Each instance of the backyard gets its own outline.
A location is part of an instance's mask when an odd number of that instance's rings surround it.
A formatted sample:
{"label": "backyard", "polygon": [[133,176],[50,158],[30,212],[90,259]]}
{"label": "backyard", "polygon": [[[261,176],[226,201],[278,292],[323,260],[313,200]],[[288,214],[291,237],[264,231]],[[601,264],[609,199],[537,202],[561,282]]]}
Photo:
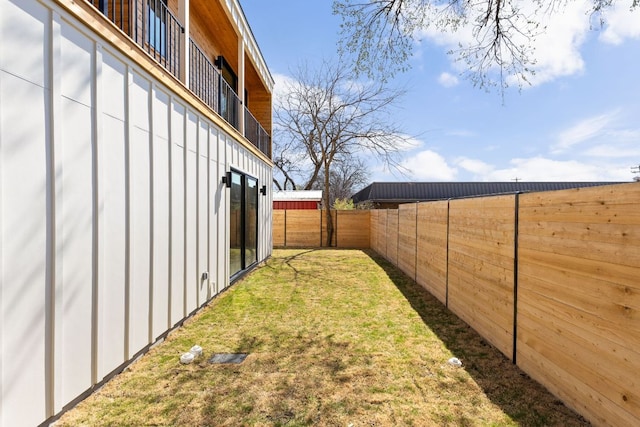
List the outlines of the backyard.
{"label": "backyard", "polygon": [[[589,424],[525,374],[428,293],[373,251],[339,250],[276,250],[268,261],[216,299],[131,366],[61,418],[56,425],[64,426],[129,425],[243,425],[430,426],[581,426]],[[208,361],[216,353],[244,353],[248,356],[241,364],[213,364]],[[195,344],[203,347],[203,354],[185,366],[178,359]],[[462,361],[462,367],[448,363],[453,356]]]}

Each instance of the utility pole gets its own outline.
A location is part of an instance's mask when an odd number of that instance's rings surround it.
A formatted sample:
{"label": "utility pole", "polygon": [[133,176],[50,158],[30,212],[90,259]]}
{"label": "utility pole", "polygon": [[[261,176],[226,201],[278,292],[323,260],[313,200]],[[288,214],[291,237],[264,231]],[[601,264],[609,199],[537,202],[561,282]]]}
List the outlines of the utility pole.
{"label": "utility pole", "polygon": [[633,178],[635,182],[636,181],[640,182],[640,164],[637,166],[635,166],[631,167],[631,172],[636,175]]}

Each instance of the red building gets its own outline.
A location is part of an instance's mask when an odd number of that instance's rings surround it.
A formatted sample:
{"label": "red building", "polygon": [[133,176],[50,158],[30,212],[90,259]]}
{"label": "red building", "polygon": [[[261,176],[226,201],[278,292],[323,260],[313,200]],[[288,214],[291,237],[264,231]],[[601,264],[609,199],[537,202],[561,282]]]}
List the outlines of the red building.
{"label": "red building", "polygon": [[275,191],[273,194],[273,210],[314,210],[320,208],[322,197],[322,190],[291,190],[289,191]]}

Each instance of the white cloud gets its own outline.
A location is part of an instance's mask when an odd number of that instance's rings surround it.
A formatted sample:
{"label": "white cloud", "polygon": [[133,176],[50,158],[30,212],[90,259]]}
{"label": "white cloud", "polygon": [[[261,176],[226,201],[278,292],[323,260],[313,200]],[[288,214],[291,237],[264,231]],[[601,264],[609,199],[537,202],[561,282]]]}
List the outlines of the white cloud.
{"label": "white cloud", "polygon": [[606,43],[617,45],[623,43],[626,38],[640,38],[640,6],[630,11],[628,2],[620,1],[614,3],[611,7],[604,12],[603,16],[605,23],[605,28],[600,36],[600,40]]}
{"label": "white cloud", "polygon": [[444,158],[439,154],[430,150],[425,150],[419,152],[402,162],[402,166],[409,170],[412,179],[419,180],[425,180],[448,181],[454,180],[457,174],[457,169],[450,166]]}
{"label": "white cloud", "polygon": [[535,50],[534,56],[536,63],[533,68],[537,74],[529,78],[531,85],[535,86],[555,79],[559,77],[574,75],[581,72],[584,68],[584,62],[580,53],[580,49],[590,29],[590,23],[586,11],[590,8],[590,3],[581,1],[567,2],[558,10],[550,11],[545,15],[540,17],[546,28],[543,33],[538,36],[532,46]]}
{"label": "white cloud", "polygon": [[[612,146],[608,144],[597,145],[586,150],[585,155],[598,158],[617,158],[640,159],[640,144],[636,141],[635,143],[621,144],[616,144],[616,146]],[[635,140],[640,142],[640,136]]]}
{"label": "white cloud", "polygon": [[460,137],[464,137],[466,138],[475,136],[475,132],[469,130],[461,129],[454,129],[445,132],[445,135],[452,136]]}
{"label": "white cloud", "polygon": [[394,147],[396,147],[398,151],[402,151],[406,152],[423,146],[423,141],[413,137],[406,135],[398,134],[398,137],[394,143]]}
{"label": "white cloud", "polygon": [[283,103],[289,93],[295,88],[299,86],[299,82],[292,77],[287,75],[275,73],[273,74],[274,82],[274,89],[272,94],[273,100],[274,108],[279,108]]}
{"label": "white cloud", "polygon": [[438,83],[444,87],[448,88],[456,86],[460,83],[457,77],[447,72],[442,72],[438,78]]}
{"label": "white cloud", "polygon": [[603,162],[585,163],[574,160],[562,161],[539,157],[531,158],[517,158],[510,161],[511,167],[493,170],[485,177],[490,181],[510,181],[516,178],[526,181],[630,181],[632,176],[627,165]]}
{"label": "white cloud", "polygon": [[615,111],[584,119],[574,125],[563,131],[558,136],[557,141],[551,148],[552,153],[557,154],[564,152],[571,147],[576,145],[593,139],[603,134],[608,128],[612,126],[619,113],[618,111]]}
{"label": "white cloud", "polygon": [[492,173],[495,167],[481,160],[462,157],[455,161],[456,166],[474,174],[476,179],[480,179],[480,180]]}
{"label": "white cloud", "polygon": [[[518,46],[522,46],[530,52],[536,63],[530,67],[535,71],[535,75],[526,76],[533,87],[560,77],[573,75],[582,71],[584,67],[584,62],[580,53],[580,49],[590,29],[588,13],[590,2],[584,1],[567,2],[557,9],[551,10],[545,8],[537,9],[538,2],[526,2],[522,4],[518,3],[520,15],[512,20],[522,28],[526,27],[525,21],[529,19],[540,23],[539,30],[532,27],[531,31],[540,33],[533,41],[524,34],[513,31],[511,41]],[[477,44],[474,34],[475,17],[484,11],[477,9],[468,11],[468,22],[454,30],[444,32],[436,30],[433,25],[417,33],[415,38],[429,40],[434,43],[453,51]],[[454,68],[464,71],[466,64],[462,61],[456,61],[457,57],[452,58]],[[425,22],[437,22],[438,18],[434,15]],[[508,78],[508,83],[513,84],[516,77]]]}

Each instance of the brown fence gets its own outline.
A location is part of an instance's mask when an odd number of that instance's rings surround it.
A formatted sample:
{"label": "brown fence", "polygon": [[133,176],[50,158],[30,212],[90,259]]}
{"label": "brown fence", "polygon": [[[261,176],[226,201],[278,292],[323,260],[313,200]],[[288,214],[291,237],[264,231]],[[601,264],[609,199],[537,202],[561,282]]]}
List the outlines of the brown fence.
{"label": "brown fence", "polygon": [[596,425],[640,425],[640,184],[631,184],[403,205],[397,210],[371,211],[371,247],[428,290],[530,375]]}
{"label": "brown fence", "polygon": [[[327,227],[324,210],[273,210],[273,241],[274,247],[325,247],[327,238]],[[349,248],[370,248],[370,211],[360,210],[353,211],[332,211],[334,230],[332,247]]]}

